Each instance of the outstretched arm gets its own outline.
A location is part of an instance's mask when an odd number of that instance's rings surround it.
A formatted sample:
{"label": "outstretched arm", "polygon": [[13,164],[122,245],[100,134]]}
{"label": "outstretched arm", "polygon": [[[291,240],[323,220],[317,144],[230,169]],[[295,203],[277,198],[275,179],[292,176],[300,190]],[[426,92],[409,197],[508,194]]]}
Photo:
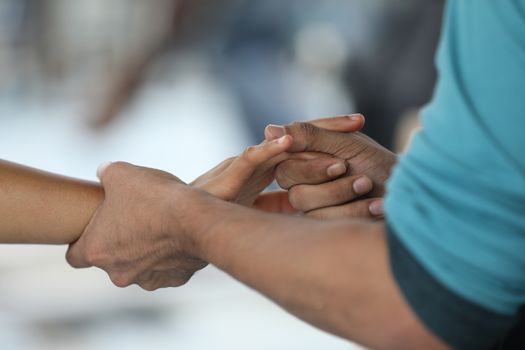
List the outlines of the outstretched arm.
{"label": "outstretched arm", "polygon": [[[0,243],[67,244],[74,242],[79,238],[97,208],[104,198],[104,191],[99,184],[49,173],[10,162],[0,160]],[[287,136],[280,140],[275,140],[250,147],[239,156],[229,159],[196,180],[191,184],[224,200],[232,201],[251,206],[259,194],[263,190],[273,181],[275,166],[288,156],[284,153],[291,144],[291,137]],[[287,196],[281,195],[282,199],[287,203]],[[276,202],[272,201],[274,207]]]}
{"label": "outstretched arm", "polygon": [[[68,244],[77,240],[104,197],[104,191],[99,184],[52,174],[13,163],[0,160],[0,243]],[[273,179],[276,165],[284,159],[290,158],[285,152],[292,144],[289,136],[284,138],[284,143],[269,141],[249,148],[239,156],[225,161],[192,183],[193,186],[200,188],[222,199],[235,202],[269,211],[295,212],[288,201],[287,192],[282,192],[259,195]],[[312,124],[340,131],[350,132],[360,130],[365,120],[344,116],[337,117],[312,121]],[[322,171],[336,164],[344,166],[344,161],[328,155],[321,155],[313,168]],[[328,176],[334,179],[337,175]]]}
{"label": "outstretched arm", "polygon": [[69,178],[41,171],[5,161],[0,160],[0,243],[7,243],[67,244],[76,240],[81,234],[97,207],[103,199],[103,188],[98,184]]}

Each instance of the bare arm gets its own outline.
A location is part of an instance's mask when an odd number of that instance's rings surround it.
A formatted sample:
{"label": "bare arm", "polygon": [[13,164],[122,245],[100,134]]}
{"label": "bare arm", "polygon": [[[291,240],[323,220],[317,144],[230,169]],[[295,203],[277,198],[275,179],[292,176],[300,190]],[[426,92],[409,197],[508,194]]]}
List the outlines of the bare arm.
{"label": "bare arm", "polygon": [[99,184],[65,177],[41,171],[5,161],[0,160],[0,243],[7,243],[68,244],[78,239],[96,209],[103,200],[103,189]]}
{"label": "bare arm", "polygon": [[376,349],[447,349],[444,345],[419,322],[402,298],[390,272],[383,224],[367,221],[346,220],[325,222],[308,218],[266,213],[223,201],[183,184],[171,174],[123,163],[114,163],[103,172],[102,179],[107,196],[80,239],[70,247],[67,256],[69,263],[76,267],[98,266],[106,270],[114,283],[122,287],[135,283],[148,290],[169,286],[179,286],[187,282],[194,272],[210,262],[272,299],[297,316],[321,328]]}
{"label": "bare arm", "polygon": [[[194,205],[204,207],[207,215],[196,220],[188,220],[191,224],[189,230],[195,233],[198,256],[222,269],[275,301],[293,314],[327,331],[376,349],[446,349],[443,344],[422,326],[404,300],[390,272],[384,228],[383,224],[352,220],[325,222],[304,218],[270,215],[255,211],[199,199],[200,203]],[[220,223],[211,226],[212,222]]]}
{"label": "bare arm", "polygon": [[[103,201],[104,191],[99,184],[66,177],[41,171],[6,161],[0,160],[0,243],[70,244],[78,239],[98,206]],[[250,205],[257,196],[273,179],[273,169],[278,159],[271,158],[285,150],[261,145],[256,149],[254,161],[246,163],[242,157],[234,162],[234,158],[226,161],[194,182],[193,185],[223,199],[243,201]],[[336,130],[349,132],[359,130],[363,124],[364,120],[348,118],[344,116],[314,121],[313,123]],[[293,211],[283,193],[264,195],[257,199],[255,205],[267,210]],[[336,159],[319,159],[325,165],[333,165]],[[240,193],[242,198],[237,198]]]}

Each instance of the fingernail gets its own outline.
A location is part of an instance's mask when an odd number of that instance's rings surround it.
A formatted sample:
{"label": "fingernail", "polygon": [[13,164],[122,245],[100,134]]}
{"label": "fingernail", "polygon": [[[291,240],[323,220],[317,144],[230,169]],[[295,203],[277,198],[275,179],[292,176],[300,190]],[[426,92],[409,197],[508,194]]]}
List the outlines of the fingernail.
{"label": "fingernail", "polygon": [[346,166],[342,163],[337,163],[332,165],[327,168],[327,172],[328,176],[333,177],[339,176],[345,173],[347,169],[346,170]]}
{"label": "fingernail", "polygon": [[352,114],[354,115],[350,115],[349,118],[353,121],[357,121],[362,119],[364,117],[360,114]]}
{"label": "fingernail", "polygon": [[287,137],[286,134],[285,136],[283,136],[278,139],[277,138],[277,142],[278,144],[282,144],[286,141]]}
{"label": "fingernail", "polygon": [[384,209],[383,202],[382,200],[378,200],[373,202],[369,205],[369,210],[372,215],[376,216],[380,216],[384,215]]}
{"label": "fingernail", "polygon": [[112,162],[105,162],[98,166],[96,174],[99,179],[101,179],[103,173],[108,166],[112,164]]}
{"label": "fingernail", "polygon": [[372,189],[373,185],[370,179],[366,177],[361,177],[356,180],[355,180],[353,184],[353,188],[355,193],[360,195],[363,194],[370,192]]}
{"label": "fingernail", "polygon": [[279,138],[285,135],[286,135],[286,131],[284,127],[282,126],[271,124],[267,126],[266,129],[270,135],[274,138]]}

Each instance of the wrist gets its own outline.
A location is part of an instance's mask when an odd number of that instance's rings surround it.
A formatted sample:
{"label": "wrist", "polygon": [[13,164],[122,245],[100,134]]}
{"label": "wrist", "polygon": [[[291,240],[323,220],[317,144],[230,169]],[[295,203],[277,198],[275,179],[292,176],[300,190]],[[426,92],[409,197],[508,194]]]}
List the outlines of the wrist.
{"label": "wrist", "polygon": [[177,185],[174,191],[170,195],[168,230],[174,241],[183,247],[188,256],[206,261],[208,261],[208,254],[206,248],[207,237],[211,234],[210,231],[217,223],[217,202],[221,201],[196,188],[184,185]]}

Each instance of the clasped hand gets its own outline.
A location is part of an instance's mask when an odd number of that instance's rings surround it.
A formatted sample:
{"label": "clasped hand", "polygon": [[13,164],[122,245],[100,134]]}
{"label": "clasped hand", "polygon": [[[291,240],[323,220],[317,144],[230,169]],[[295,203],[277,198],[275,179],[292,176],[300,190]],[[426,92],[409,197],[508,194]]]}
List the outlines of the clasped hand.
{"label": "clasped hand", "polygon": [[[66,258],[71,265],[78,268],[96,266],[105,270],[114,284],[121,287],[137,284],[148,291],[162,287],[179,286],[187,282],[195,272],[207,265],[200,238],[203,230],[210,230],[221,222],[200,222],[219,200],[231,202],[267,211],[283,213],[301,213],[316,218],[357,217],[382,217],[381,198],[384,192],[384,184],[395,161],[395,155],[357,131],[363,127],[363,116],[356,115],[316,120],[305,123],[296,123],[285,127],[269,126],[265,132],[266,140],[259,145],[250,147],[239,156],[226,160],[188,185],[169,173],[119,162],[100,169],[99,176],[105,191],[105,200],[97,210],[80,239],[69,247]],[[260,194],[275,178],[284,191]]]}

